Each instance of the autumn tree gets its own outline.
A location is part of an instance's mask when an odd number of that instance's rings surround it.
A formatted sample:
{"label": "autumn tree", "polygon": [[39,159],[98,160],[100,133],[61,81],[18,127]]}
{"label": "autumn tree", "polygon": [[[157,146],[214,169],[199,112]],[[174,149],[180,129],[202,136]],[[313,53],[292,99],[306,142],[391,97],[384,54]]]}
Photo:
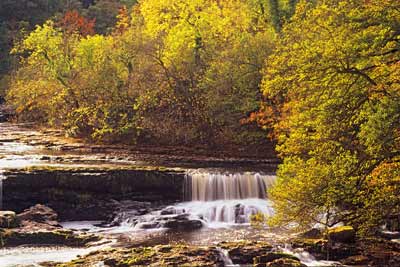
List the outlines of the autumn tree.
{"label": "autumn tree", "polygon": [[[160,144],[230,144],[253,145],[265,142],[264,133],[253,125],[243,125],[243,120],[252,112],[258,109],[261,98],[260,88],[261,72],[265,58],[272,53],[277,36],[271,17],[269,2],[252,0],[219,1],[203,0],[194,1],[172,0],[145,0],[131,8],[120,8],[115,27],[106,35],[93,35],[94,24],[89,13],[95,6],[91,5],[86,12],[69,11],[59,23],[49,22],[33,31],[15,50],[25,57],[9,92],[9,101],[16,106],[21,117],[31,117],[33,109],[41,121],[65,127],[69,133],[90,138],[97,141],[155,142]],[[95,1],[97,8],[103,1]],[[36,74],[37,79],[31,81]],[[40,81],[40,85],[32,85]]]}
{"label": "autumn tree", "polygon": [[72,34],[77,33],[83,36],[92,35],[96,32],[94,31],[95,23],[96,19],[88,19],[81,15],[79,13],[77,10],[70,10],[65,13],[60,22],[60,27],[64,30],[66,34]]}
{"label": "autumn tree", "polygon": [[316,4],[301,1],[291,22],[284,27],[282,38],[274,54],[267,59],[264,71],[263,90],[265,100],[261,118],[261,124],[272,126],[274,130],[272,134],[279,142],[277,150],[285,161],[279,168],[277,186],[271,191],[277,213],[275,220],[281,223],[297,222],[304,227],[319,222],[331,226],[338,222],[348,223],[365,232],[373,230],[391,214],[399,213],[399,200],[397,196],[400,188],[398,163],[400,158],[399,134],[400,120],[399,90],[400,34],[398,26],[400,22],[399,2],[395,0],[346,1],[334,0],[322,0]]}

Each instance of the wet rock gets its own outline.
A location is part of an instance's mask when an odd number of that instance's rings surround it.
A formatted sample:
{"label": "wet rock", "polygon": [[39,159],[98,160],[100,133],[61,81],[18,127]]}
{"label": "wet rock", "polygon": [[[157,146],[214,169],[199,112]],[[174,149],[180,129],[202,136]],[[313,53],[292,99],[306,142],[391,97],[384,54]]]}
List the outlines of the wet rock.
{"label": "wet rock", "polygon": [[11,118],[13,114],[12,110],[8,107],[4,106],[0,98],[0,123],[6,122]]}
{"label": "wet rock", "polygon": [[0,238],[1,242],[0,247],[7,246],[32,245],[54,245],[77,246],[83,246],[90,242],[98,241],[100,237],[90,234],[83,234],[64,229],[57,223],[57,213],[50,208],[43,205],[38,204],[15,216],[20,223],[19,227],[11,229],[2,229],[0,232]]}
{"label": "wet rock", "polygon": [[[254,265],[258,267],[273,266],[279,266],[277,260],[290,260],[287,266],[296,266],[294,265],[290,265],[290,262],[296,261],[294,262],[300,263],[300,260],[296,257],[292,255],[286,253],[278,252],[269,252],[264,255],[255,257],[254,260]],[[302,265],[297,265],[300,266]]]}
{"label": "wet rock", "polygon": [[386,239],[390,240],[395,239],[400,239],[400,232],[395,232],[381,231],[383,232],[379,232],[379,236]]}
{"label": "wet rock", "polygon": [[253,264],[254,258],[260,255],[263,255],[270,252],[274,248],[270,244],[265,242],[247,241],[241,241],[237,242],[222,242],[217,245],[220,247],[228,251],[228,254],[234,264]]}
{"label": "wet rock", "polygon": [[[109,220],[114,211],[118,211],[119,206],[109,200],[113,199],[120,200],[129,199],[137,202],[131,205],[135,206],[138,202],[172,202],[180,199],[184,180],[184,172],[180,170],[170,170],[159,168],[104,168],[51,168],[37,167],[37,168],[18,170],[9,170],[4,173],[5,178],[3,182],[4,193],[3,204],[5,208],[19,212],[37,203],[42,203],[56,210],[59,214],[60,220]],[[141,206],[134,209],[146,212],[147,206]]]}
{"label": "wet rock", "polygon": [[386,228],[390,231],[395,232],[400,232],[400,213],[396,214],[393,214],[387,218],[385,224],[386,224]]}
{"label": "wet rock", "polygon": [[175,207],[169,206],[171,207],[167,207],[159,212],[161,213],[159,214],[164,215],[169,215],[176,214],[176,210]]}
{"label": "wet rock", "polygon": [[313,255],[316,259],[321,260],[340,260],[348,257],[353,256],[358,254],[358,250],[356,244],[348,244],[336,242],[337,243],[330,243],[325,239],[316,239],[296,238],[291,241],[291,246],[294,248],[302,248],[306,251]]}
{"label": "wet rock", "polygon": [[199,229],[203,227],[202,221],[196,218],[192,218],[189,214],[177,214],[169,215],[154,214],[143,217],[139,217],[137,223],[136,228],[145,229],[162,228],[166,228],[172,230],[186,231],[190,231]]}
{"label": "wet rock", "polygon": [[386,267],[399,266],[400,260],[400,244],[383,239],[375,238],[369,238],[367,239],[363,239],[357,240],[357,246],[359,251],[358,255],[362,255],[366,257],[370,260],[370,266],[384,266]]}
{"label": "wet rock", "polygon": [[356,234],[354,228],[350,226],[339,226],[341,227],[337,227],[330,229],[329,229],[327,234],[328,236],[328,240],[330,240],[334,242],[349,243],[353,243],[355,242]]}
{"label": "wet rock", "polygon": [[341,263],[345,265],[349,265],[364,266],[369,265],[370,261],[370,260],[367,256],[361,255],[357,255],[355,256],[351,256],[342,260],[341,259]]}
{"label": "wet rock", "polygon": [[191,219],[187,217],[175,218],[167,220],[166,222],[161,225],[165,228],[176,230],[188,231],[195,230],[199,229],[203,227],[203,223],[199,220],[195,219]]}
{"label": "wet rock", "polygon": [[[280,258],[266,264],[265,266],[268,267],[307,267],[307,265],[303,264],[297,260],[286,258]],[[255,265],[258,267],[263,267],[263,265]]]}
{"label": "wet rock", "polygon": [[15,212],[11,211],[0,211],[0,228],[14,228],[19,226],[19,221],[17,217]]}
{"label": "wet rock", "polygon": [[100,239],[96,236],[91,234],[75,234],[73,231],[60,229],[56,230],[39,230],[31,231],[25,228],[19,229],[7,229],[0,231],[1,241],[2,239],[1,247],[7,246],[32,245],[53,245],[76,246],[84,246],[90,242],[98,241]]}
{"label": "wet rock", "polygon": [[52,209],[44,205],[38,204],[26,210],[25,210],[21,213],[17,215],[18,218],[24,225],[34,222],[42,224],[47,224],[45,225],[56,227],[60,227],[60,226],[57,221],[58,217],[57,213]]}
{"label": "wet rock", "polygon": [[49,156],[42,156],[40,159],[40,160],[45,161],[50,161],[51,159],[51,157]]}
{"label": "wet rock", "polygon": [[309,239],[321,239],[323,236],[323,231],[322,233],[321,229],[315,228],[313,228],[311,229],[300,234],[299,233],[299,237]]}
{"label": "wet rock", "polygon": [[220,253],[215,247],[202,247],[177,245],[173,246],[169,245],[158,245],[160,246],[148,247],[139,247],[131,249],[112,249],[93,252],[76,260],[67,263],[55,265],[58,267],[78,267],[97,266],[98,262],[102,262],[107,266],[117,267],[138,266],[188,266],[221,267],[225,265],[221,258]]}

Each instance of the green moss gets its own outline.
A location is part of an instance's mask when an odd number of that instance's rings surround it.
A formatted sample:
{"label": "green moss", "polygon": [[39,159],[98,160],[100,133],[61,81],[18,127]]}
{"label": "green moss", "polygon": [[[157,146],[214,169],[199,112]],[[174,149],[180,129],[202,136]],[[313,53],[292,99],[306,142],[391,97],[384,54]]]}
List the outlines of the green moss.
{"label": "green moss", "polygon": [[267,263],[274,261],[278,259],[283,259],[281,258],[288,259],[298,261],[300,260],[296,257],[290,254],[281,252],[271,252],[264,255],[260,256],[254,258],[254,264]]}
{"label": "green moss", "polygon": [[104,172],[113,171],[146,171],[169,172],[183,173],[186,170],[179,168],[170,168],[162,166],[148,166],[126,165],[121,166],[117,165],[101,165],[103,164],[96,165],[92,165],[88,164],[88,166],[76,166],[62,165],[54,166],[48,165],[32,166],[20,168],[16,168],[8,169],[6,173],[25,172],[42,172],[40,171],[49,172],[58,171],[64,172],[62,171],[69,172],[96,172],[100,171]]}
{"label": "green moss", "polygon": [[353,227],[349,226],[339,226],[341,227],[336,227],[328,230],[327,236],[330,240],[338,242],[343,242],[345,243],[350,242],[354,242],[356,233]]}
{"label": "green moss", "polygon": [[328,230],[328,234],[337,233],[345,231],[354,231],[354,228],[351,226],[340,226],[338,227],[332,228]]}
{"label": "green moss", "polygon": [[16,246],[26,244],[33,244],[37,245],[44,244],[51,244],[71,246],[85,246],[87,243],[99,240],[99,237],[91,234],[82,234],[78,235],[70,231],[62,230],[48,231],[26,232],[10,230],[6,230],[1,233],[2,241],[2,246]]}

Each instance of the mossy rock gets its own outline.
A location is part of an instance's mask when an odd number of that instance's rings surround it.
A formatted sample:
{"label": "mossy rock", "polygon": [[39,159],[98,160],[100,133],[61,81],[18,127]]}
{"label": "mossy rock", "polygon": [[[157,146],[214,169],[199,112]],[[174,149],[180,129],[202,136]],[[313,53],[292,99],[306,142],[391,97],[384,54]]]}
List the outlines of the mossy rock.
{"label": "mossy rock", "polygon": [[339,226],[341,227],[337,227],[329,229],[327,234],[328,240],[330,240],[334,242],[349,243],[354,243],[356,238],[356,233],[353,227],[349,226]]}
{"label": "mossy rock", "polygon": [[341,263],[345,265],[349,265],[354,266],[354,265],[359,266],[365,266],[369,265],[370,261],[370,260],[367,256],[361,255],[357,255],[355,256],[351,256],[342,260],[341,259]]}
{"label": "mossy rock", "polygon": [[[295,260],[287,258],[282,258],[275,260],[265,265],[267,267],[307,267],[307,265],[303,264],[297,260]],[[261,266],[256,266],[259,267],[263,267]]]}
{"label": "mossy rock", "polygon": [[321,254],[326,253],[326,249],[328,241],[325,239],[321,239],[301,238],[296,238],[291,241],[291,244],[293,248],[302,248],[309,252],[313,254]]}
{"label": "mossy rock", "polygon": [[0,232],[1,240],[1,247],[10,246],[15,246],[31,244],[32,245],[57,245],[74,246],[79,247],[84,246],[90,242],[98,241],[99,237],[95,235],[89,234],[76,234],[71,231],[67,230],[41,231],[35,231],[29,232],[14,230],[7,229],[7,230]]}
{"label": "mossy rock", "polygon": [[260,255],[264,255],[272,250],[272,245],[266,242],[261,242],[242,240],[243,241],[229,242],[222,242],[217,245],[220,247],[228,251],[229,256],[234,264],[253,264],[254,258]]}
{"label": "mossy rock", "polygon": [[131,249],[120,249],[104,250],[91,253],[71,262],[55,265],[58,267],[82,267],[95,266],[97,263],[102,262],[108,266],[117,267],[144,266],[191,266],[189,267],[200,266],[204,267],[225,266],[220,256],[220,252],[216,248],[210,247],[205,247],[173,245],[174,246],[168,245],[166,246],[161,245],[153,247],[139,247]]}
{"label": "mossy rock", "polygon": [[322,233],[321,229],[315,228],[313,228],[311,229],[301,233],[298,235],[300,238],[315,239],[319,239],[323,238],[323,231]]}
{"label": "mossy rock", "polygon": [[281,252],[270,252],[264,255],[258,256],[254,258],[254,265],[257,266],[262,266],[262,264],[266,264],[274,261],[280,259],[288,259],[299,262],[301,261],[296,257],[290,254]]}

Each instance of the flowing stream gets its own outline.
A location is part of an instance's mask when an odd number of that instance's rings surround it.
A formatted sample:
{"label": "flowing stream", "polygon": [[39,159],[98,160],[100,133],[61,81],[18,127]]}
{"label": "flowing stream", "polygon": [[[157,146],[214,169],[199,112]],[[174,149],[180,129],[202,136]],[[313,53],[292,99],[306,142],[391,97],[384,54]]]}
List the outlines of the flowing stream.
{"label": "flowing stream", "polygon": [[251,216],[260,213],[269,216],[273,215],[272,203],[267,198],[267,189],[271,187],[275,180],[275,176],[249,172],[239,173],[210,173],[202,171],[197,171],[193,172],[189,172],[185,180],[185,198],[187,202],[176,205],[177,210],[181,213],[186,212],[191,214],[195,214],[203,219],[209,227],[215,227],[227,225],[250,223]]}
{"label": "flowing stream", "polygon": [[206,171],[189,171],[185,179],[184,192],[184,198],[186,201],[139,217],[135,215],[130,216],[130,212],[120,215],[120,221],[125,228],[129,226],[136,229],[161,228],[166,224],[162,222],[184,217],[190,220],[199,220],[203,223],[204,227],[215,228],[245,225],[250,225],[252,215],[261,214],[267,217],[273,215],[272,203],[267,198],[267,189],[272,186],[275,180],[275,176],[249,172],[239,173],[208,172]]}
{"label": "flowing stream", "polygon": [[[129,237],[128,243],[134,242],[146,245],[184,243],[199,245],[214,245],[222,241],[233,241],[241,239],[252,240],[262,240],[266,241],[279,240],[281,234],[275,233],[267,229],[260,231],[250,226],[252,216],[260,213],[267,217],[273,215],[272,203],[268,198],[267,190],[275,183],[275,176],[256,172],[221,172],[201,170],[188,171],[185,181],[184,190],[184,202],[154,210],[147,214],[141,215],[134,210],[119,214],[116,219],[120,225],[107,228],[95,226],[98,222],[69,222],[61,223],[64,227],[98,233],[117,239]],[[78,249],[62,247],[19,247],[21,248],[0,249],[0,266],[12,267],[19,266],[38,266],[39,262],[55,260],[63,262],[73,259],[78,255],[86,254],[96,248],[86,248]],[[200,229],[189,231],[165,231],[166,222],[183,219],[191,223],[201,223]],[[298,256],[302,262],[310,266],[331,266],[329,262],[319,262],[306,252],[300,251],[294,251],[289,248],[283,248],[284,251]],[[221,256],[228,267],[233,263],[225,251],[221,250]],[[1,185],[1,172],[0,174],[0,187]]]}

